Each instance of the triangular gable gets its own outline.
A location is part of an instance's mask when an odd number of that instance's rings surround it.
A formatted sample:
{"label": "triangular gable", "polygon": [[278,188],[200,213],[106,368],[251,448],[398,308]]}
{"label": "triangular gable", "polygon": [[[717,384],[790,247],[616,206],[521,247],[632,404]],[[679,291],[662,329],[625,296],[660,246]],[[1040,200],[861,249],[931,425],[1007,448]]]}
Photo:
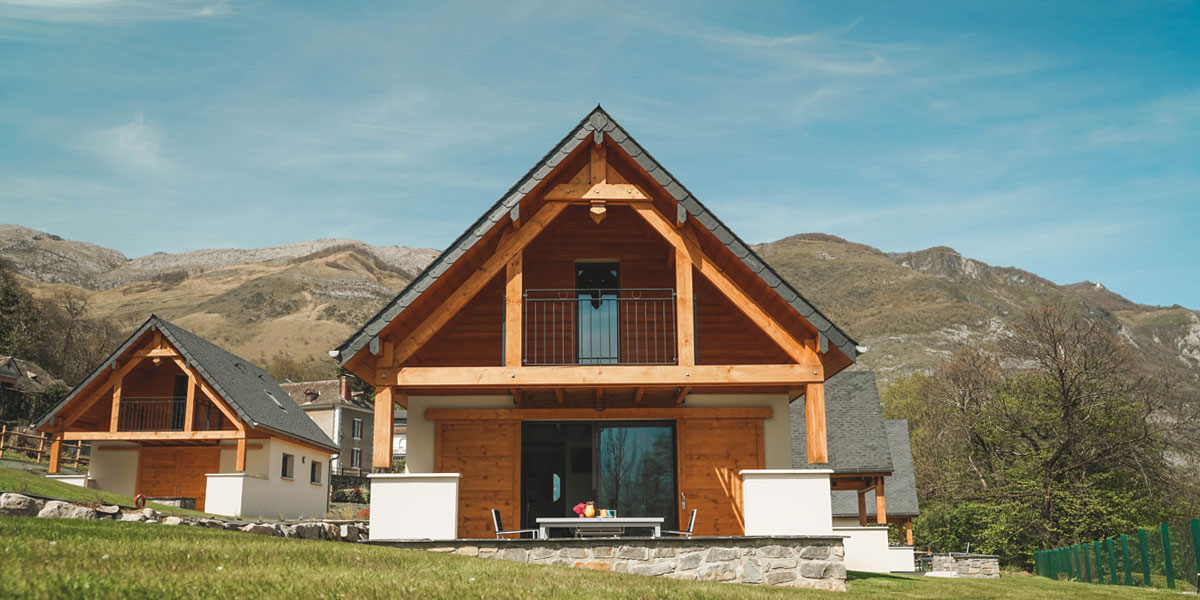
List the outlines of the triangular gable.
{"label": "triangular gable", "polygon": [[331,354],[344,365],[367,346],[372,354],[379,354],[379,334],[489,232],[507,216],[513,221],[519,219],[520,202],[582,144],[605,134],[677,202],[679,214],[674,217],[680,221],[690,217],[711,234],[817,331],[822,352],[830,343],[851,361],[857,357],[856,342],[821,313],[730,230],[647,152],[599,106],[586,117],[519,181],[389,303]]}
{"label": "triangular gable", "polygon": [[49,423],[80,394],[107,374],[117,361],[126,357],[140,340],[156,331],[161,333],[165,343],[178,352],[182,359],[217,396],[216,400],[236,414],[236,419],[255,429],[265,429],[331,449],[338,448],[303,411],[291,401],[286,392],[264,371],[252,363],[222,349],[192,333],[152,314],[149,319],[130,336],[125,342],[37,423],[36,427],[41,428]]}

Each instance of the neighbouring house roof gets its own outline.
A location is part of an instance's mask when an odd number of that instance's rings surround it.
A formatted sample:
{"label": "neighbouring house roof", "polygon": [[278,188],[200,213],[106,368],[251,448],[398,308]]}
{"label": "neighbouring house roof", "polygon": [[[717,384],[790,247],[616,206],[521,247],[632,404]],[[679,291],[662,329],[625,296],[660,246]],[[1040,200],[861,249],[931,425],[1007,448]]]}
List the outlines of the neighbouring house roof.
{"label": "neighbouring house roof", "polygon": [[[337,379],[300,382],[285,382],[280,384],[281,388],[288,393],[295,403],[306,409],[332,408],[340,405],[369,410],[373,407],[363,399],[361,394],[352,394],[348,401],[341,397],[341,381]],[[317,398],[311,402],[307,402],[306,392],[310,390],[317,393]]]}
{"label": "neighbouring house roof", "polygon": [[336,357],[343,365],[364,347],[370,345],[372,353],[376,353],[379,334],[458,260],[510,212],[518,209],[519,202],[559,165],[576,148],[599,132],[606,134],[677,201],[681,211],[685,211],[719,240],[751,270],[817,329],[822,341],[827,340],[852,361],[856,358],[856,342],[827,318],[789,284],[646,151],[598,105],[569,133],[389,303],[335,350]]}
{"label": "neighbouring house roof", "polygon": [[10,356],[0,356],[0,378],[10,378],[15,379],[16,389],[22,392],[31,393],[43,393],[53,386],[62,382],[34,362]]}
{"label": "neighbouring house roof", "polygon": [[790,404],[790,416],[793,468],[827,468],[843,474],[892,472],[894,467],[885,431],[874,371],[843,371],[825,382],[826,429],[829,464],[809,464],[807,458],[805,404],[802,400]]}
{"label": "neighbouring house roof", "polygon": [[[919,509],[908,424],[906,419],[884,420],[893,466],[893,470],[890,476],[885,477],[884,488],[886,503],[886,514],[890,517],[916,517],[919,513]],[[838,517],[858,517],[856,491],[835,491],[833,495],[833,516]],[[875,516],[875,495],[873,490],[866,493],[867,516]]]}
{"label": "neighbouring house roof", "polygon": [[35,425],[39,428],[47,423],[83,389],[99,377],[145,333],[157,329],[197,372],[237,414],[249,427],[273,431],[337,451],[337,447],[299,407],[267,372],[254,364],[225,350],[206,340],[155,315],[151,315],[126,341],[67,396]]}

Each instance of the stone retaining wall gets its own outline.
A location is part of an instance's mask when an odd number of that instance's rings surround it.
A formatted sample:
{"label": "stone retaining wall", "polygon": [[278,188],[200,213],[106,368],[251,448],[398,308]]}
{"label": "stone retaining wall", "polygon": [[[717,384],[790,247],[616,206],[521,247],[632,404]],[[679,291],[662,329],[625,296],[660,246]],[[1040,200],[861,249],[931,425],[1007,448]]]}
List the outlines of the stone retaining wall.
{"label": "stone retaining wall", "polygon": [[841,537],[806,537],[625,538],[613,539],[568,538],[544,540],[520,539],[498,540],[494,539],[442,541],[371,541],[366,543],[536,564],[590,569],[689,580],[799,587],[844,592],[846,573]]}
{"label": "stone retaining wall", "polygon": [[930,575],[948,577],[973,578],[1000,578],[999,560],[997,556],[959,553],[933,554]]}

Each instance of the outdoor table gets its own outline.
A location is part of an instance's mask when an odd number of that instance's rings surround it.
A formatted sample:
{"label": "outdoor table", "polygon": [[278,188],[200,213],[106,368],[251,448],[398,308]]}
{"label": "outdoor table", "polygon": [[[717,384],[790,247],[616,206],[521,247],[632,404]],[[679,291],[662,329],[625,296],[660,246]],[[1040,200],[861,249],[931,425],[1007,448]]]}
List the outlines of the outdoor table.
{"label": "outdoor table", "polygon": [[653,528],[653,538],[661,537],[661,531],[664,518],[660,517],[596,517],[590,518],[568,517],[545,517],[536,519],[540,532],[540,539],[548,539],[548,528],[602,529],[631,528],[629,527]]}

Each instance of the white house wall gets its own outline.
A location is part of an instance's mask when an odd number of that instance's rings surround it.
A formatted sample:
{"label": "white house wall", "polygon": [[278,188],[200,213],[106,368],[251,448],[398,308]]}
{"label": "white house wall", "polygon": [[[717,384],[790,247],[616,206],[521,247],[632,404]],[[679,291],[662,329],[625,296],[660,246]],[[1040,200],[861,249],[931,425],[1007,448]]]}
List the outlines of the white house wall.
{"label": "white house wall", "polygon": [[[288,518],[323,517],[327,511],[330,457],[331,452],[319,451],[277,438],[265,440],[252,440],[252,444],[261,444],[262,448],[247,450],[245,477],[235,482],[209,478],[209,490],[229,490],[230,494],[240,489],[240,506],[235,510],[226,500],[220,500],[223,513],[245,517],[277,517],[282,515]],[[220,461],[220,472],[224,474],[236,472],[236,448],[223,448]],[[282,479],[282,456],[285,452],[294,455],[294,479]],[[313,460],[321,461],[321,484],[310,483],[310,466]],[[213,503],[213,498],[209,496],[205,504]]]}
{"label": "white house wall", "polygon": [[405,466],[407,473],[434,473],[435,426],[433,422],[425,419],[424,415],[427,408],[463,409],[508,408],[515,408],[511,396],[447,396],[425,397],[412,396],[408,397],[407,456]]}
{"label": "white house wall", "polygon": [[137,447],[135,443],[113,442],[101,444],[94,444],[90,456],[89,477],[95,481],[95,485],[98,489],[132,497],[136,494],[139,453],[137,450],[105,450],[106,447]]}

